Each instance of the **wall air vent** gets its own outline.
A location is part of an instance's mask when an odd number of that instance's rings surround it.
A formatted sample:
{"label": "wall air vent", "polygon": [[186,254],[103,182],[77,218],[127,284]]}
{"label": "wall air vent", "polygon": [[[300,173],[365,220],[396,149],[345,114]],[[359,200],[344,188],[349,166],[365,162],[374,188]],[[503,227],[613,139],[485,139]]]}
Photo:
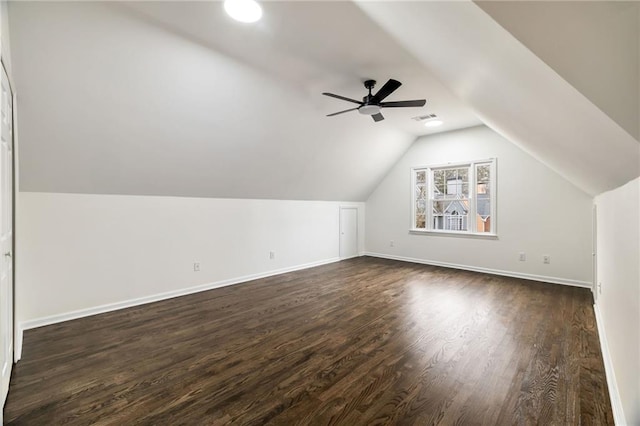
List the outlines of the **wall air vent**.
{"label": "wall air vent", "polygon": [[428,115],[424,115],[413,117],[412,119],[416,121],[422,121],[437,118],[437,115],[435,114],[426,114]]}

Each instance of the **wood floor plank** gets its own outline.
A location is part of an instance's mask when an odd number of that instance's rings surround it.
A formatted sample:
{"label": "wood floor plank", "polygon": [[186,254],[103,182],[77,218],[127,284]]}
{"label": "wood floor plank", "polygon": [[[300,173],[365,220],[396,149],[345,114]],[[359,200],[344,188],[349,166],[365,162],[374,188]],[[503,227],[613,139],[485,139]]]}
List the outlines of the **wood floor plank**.
{"label": "wood floor plank", "polygon": [[4,414],[7,424],[23,425],[202,424],[292,425],[461,424],[613,424],[590,291],[584,289],[394,261],[364,257],[27,331],[24,336],[23,359],[15,366]]}

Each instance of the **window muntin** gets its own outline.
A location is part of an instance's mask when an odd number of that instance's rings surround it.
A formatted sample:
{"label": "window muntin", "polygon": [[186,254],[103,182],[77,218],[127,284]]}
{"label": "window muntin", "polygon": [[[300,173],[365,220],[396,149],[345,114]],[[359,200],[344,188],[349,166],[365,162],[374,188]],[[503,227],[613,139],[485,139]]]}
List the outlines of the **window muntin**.
{"label": "window muntin", "polygon": [[495,159],[486,160],[442,166],[423,167],[412,169],[413,198],[412,209],[412,230],[419,231],[426,231],[483,234],[495,234]]}

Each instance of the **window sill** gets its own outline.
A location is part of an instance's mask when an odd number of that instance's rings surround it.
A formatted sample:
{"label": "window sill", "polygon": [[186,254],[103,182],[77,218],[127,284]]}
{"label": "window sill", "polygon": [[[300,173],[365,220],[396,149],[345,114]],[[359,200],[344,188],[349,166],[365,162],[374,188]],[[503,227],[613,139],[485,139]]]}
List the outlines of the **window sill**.
{"label": "window sill", "polygon": [[409,232],[410,234],[419,235],[432,235],[452,237],[473,238],[494,240],[498,240],[498,235],[493,233],[473,233],[461,231],[446,231],[434,230],[414,229],[410,229]]}

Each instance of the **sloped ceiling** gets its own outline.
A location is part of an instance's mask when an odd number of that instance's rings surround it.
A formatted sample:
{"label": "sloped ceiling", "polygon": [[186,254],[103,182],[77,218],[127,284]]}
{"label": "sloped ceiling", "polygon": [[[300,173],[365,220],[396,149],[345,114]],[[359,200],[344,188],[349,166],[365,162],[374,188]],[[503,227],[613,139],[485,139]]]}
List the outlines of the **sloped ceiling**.
{"label": "sloped ceiling", "polygon": [[572,85],[634,137],[640,140],[640,2],[628,1],[481,1],[475,0],[476,4]]}
{"label": "sloped ceiling", "polygon": [[483,122],[575,184],[589,194],[594,195],[621,185],[640,175],[640,143],[503,28],[473,2],[405,2],[400,8],[396,2],[374,2],[362,1],[357,3],[384,29],[425,65],[461,99],[474,109]]}
{"label": "sloped ceiling", "polygon": [[[434,112],[446,121],[439,132],[485,123],[591,195],[619,186],[640,174],[640,143],[473,2],[403,2],[281,1],[264,3],[264,19],[255,25],[238,24],[226,17],[219,2],[11,2],[9,7],[14,77],[18,93],[20,154],[20,190],[27,191],[249,198],[364,200],[418,135],[429,131],[411,117]],[[383,82],[392,77],[405,83],[389,100],[427,98],[427,108],[385,110],[386,121],[379,123],[353,112],[328,119],[325,115],[351,106],[319,94],[325,90],[357,99],[365,94],[361,82],[368,77]]]}
{"label": "sloped ceiling", "polygon": [[[417,136],[428,133],[428,129],[410,118],[432,112],[444,118],[443,130],[478,125],[479,119],[402,47],[369,19],[357,6],[349,2],[264,2],[264,20],[253,26],[233,22],[224,13],[220,2],[12,2],[9,6],[14,79],[17,85],[20,175],[20,190],[28,191],[247,198],[364,200]],[[361,82],[368,77],[383,82],[392,77],[405,83],[388,100],[427,98],[427,108],[385,110],[386,121],[378,123],[355,112],[329,118],[324,115],[349,108],[350,104],[320,95],[324,90],[355,98],[366,95]]]}

